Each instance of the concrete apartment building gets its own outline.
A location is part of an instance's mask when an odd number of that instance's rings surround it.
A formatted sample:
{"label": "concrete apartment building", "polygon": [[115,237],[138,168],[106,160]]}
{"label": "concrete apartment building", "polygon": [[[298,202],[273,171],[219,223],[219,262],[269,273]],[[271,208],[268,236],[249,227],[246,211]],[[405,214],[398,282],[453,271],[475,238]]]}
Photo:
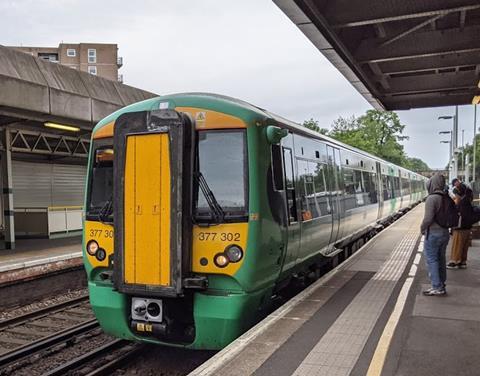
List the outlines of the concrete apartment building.
{"label": "concrete apartment building", "polygon": [[118,56],[118,49],[117,44],[83,43],[76,44],[66,43],[60,43],[58,47],[31,47],[15,46],[9,47],[52,62],[56,62],[60,64],[111,80],[123,82],[123,75],[118,73],[119,68],[123,65],[123,58]]}

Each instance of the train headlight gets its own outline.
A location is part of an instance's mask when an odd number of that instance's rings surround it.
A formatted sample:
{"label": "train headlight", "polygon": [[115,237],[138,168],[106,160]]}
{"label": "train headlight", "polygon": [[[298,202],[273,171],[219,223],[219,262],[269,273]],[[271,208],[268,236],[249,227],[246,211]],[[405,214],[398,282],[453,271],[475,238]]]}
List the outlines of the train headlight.
{"label": "train headlight", "polygon": [[227,266],[229,262],[229,260],[225,254],[221,253],[218,253],[214,258],[214,262],[218,267],[222,268]]}
{"label": "train headlight", "polygon": [[243,256],[243,253],[242,248],[236,245],[231,245],[226,248],[225,253],[227,257],[230,262],[235,263],[241,260]]}
{"label": "train headlight", "polygon": [[89,255],[94,256],[96,252],[99,248],[99,247],[98,243],[94,240],[90,240],[87,244],[86,248]]}
{"label": "train headlight", "polygon": [[96,257],[98,261],[102,261],[105,260],[106,256],[106,253],[104,249],[100,248],[98,248],[95,254],[95,258]]}

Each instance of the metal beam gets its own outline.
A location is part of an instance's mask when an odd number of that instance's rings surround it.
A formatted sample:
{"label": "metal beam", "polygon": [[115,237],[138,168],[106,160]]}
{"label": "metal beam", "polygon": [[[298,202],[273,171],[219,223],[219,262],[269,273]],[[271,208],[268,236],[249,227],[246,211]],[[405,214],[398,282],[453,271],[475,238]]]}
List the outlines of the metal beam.
{"label": "metal beam", "polygon": [[432,18],[430,18],[414,26],[409,28],[406,30],[387,40],[380,44],[381,48],[382,47],[392,43],[422,28],[428,24],[434,22],[439,19],[445,16],[447,13],[439,15],[438,15]]}
{"label": "metal beam", "polygon": [[323,11],[324,16],[334,28],[355,27],[385,22],[399,21],[416,18],[431,17],[442,14],[456,12],[475,10],[480,8],[477,0],[439,0],[417,1],[393,0],[388,1],[382,0],[337,0],[333,1],[329,1]]}
{"label": "metal beam", "polygon": [[65,136],[54,134],[16,129],[10,129],[11,137],[9,147],[11,151],[35,154],[40,154],[56,156],[67,156],[84,158],[88,158],[88,153],[90,141],[89,139],[78,137]]}
{"label": "metal beam", "polygon": [[444,93],[427,93],[425,94],[420,94],[404,96],[399,96],[386,98],[382,98],[382,101],[389,110],[407,110],[412,108],[427,107],[434,107],[458,105],[470,105],[472,100],[472,94],[458,93],[459,94],[451,93],[450,94]]}
{"label": "metal beam", "polygon": [[463,54],[451,54],[440,57],[430,57],[413,60],[399,60],[380,63],[379,65],[383,73],[388,75],[391,74],[402,74],[446,69],[451,69],[457,67],[462,67],[475,66],[480,63],[480,59],[477,53],[467,53]]}
{"label": "metal beam", "polygon": [[408,59],[412,59],[453,54],[459,54],[471,52],[480,51],[480,26],[467,27],[461,32],[455,29],[428,31],[410,34],[393,45],[380,46],[383,41],[376,38],[371,38],[363,40],[359,45],[354,54],[354,59],[360,63],[381,62]]}
{"label": "metal beam", "polygon": [[389,90],[390,89],[390,85],[387,78],[383,73],[379,67],[378,64],[374,63],[371,63],[369,64],[370,68],[375,75],[377,81],[380,82],[380,83],[385,90]]}
{"label": "metal beam", "polygon": [[465,28],[466,14],[466,10],[461,10],[463,11],[460,11],[459,19],[460,29],[463,30],[464,26]]}
{"label": "metal beam", "polygon": [[390,78],[389,82],[391,89],[384,95],[403,93],[415,93],[437,91],[453,91],[460,88],[465,89],[470,89],[475,90],[478,83],[478,77],[474,71],[468,71],[464,72],[458,72],[438,74],[430,74],[422,75],[421,79],[417,76]]}

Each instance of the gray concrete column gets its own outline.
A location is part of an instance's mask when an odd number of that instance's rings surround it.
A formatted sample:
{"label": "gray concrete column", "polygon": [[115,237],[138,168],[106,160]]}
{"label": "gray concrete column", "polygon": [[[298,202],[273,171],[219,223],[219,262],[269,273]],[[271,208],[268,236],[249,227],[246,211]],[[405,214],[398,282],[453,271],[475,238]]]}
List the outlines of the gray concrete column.
{"label": "gray concrete column", "polygon": [[3,187],[4,225],[5,249],[15,249],[15,238],[14,217],[13,194],[12,169],[11,150],[11,135],[9,130],[5,129],[2,133],[2,142],[4,146],[4,149],[1,153],[1,172]]}

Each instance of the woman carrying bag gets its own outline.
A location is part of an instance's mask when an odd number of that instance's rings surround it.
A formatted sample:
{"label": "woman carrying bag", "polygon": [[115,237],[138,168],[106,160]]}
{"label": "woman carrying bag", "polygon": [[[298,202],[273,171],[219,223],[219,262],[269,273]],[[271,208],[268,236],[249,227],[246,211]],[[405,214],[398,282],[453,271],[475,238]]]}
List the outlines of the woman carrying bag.
{"label": "woman carrying bag", "polygon": [[452,229],[453,235],[450,261],[447,265],[447,269],[465,269],[467,266],[467,259],[468,249],[471,244],[471,229],[474,223],[478,221],[478,216],[475,212],[472,204],[473,198],[473,191],[464,184],[461,184],[457,189],[454,200],[458,211],[460,215],[459,227]]}

